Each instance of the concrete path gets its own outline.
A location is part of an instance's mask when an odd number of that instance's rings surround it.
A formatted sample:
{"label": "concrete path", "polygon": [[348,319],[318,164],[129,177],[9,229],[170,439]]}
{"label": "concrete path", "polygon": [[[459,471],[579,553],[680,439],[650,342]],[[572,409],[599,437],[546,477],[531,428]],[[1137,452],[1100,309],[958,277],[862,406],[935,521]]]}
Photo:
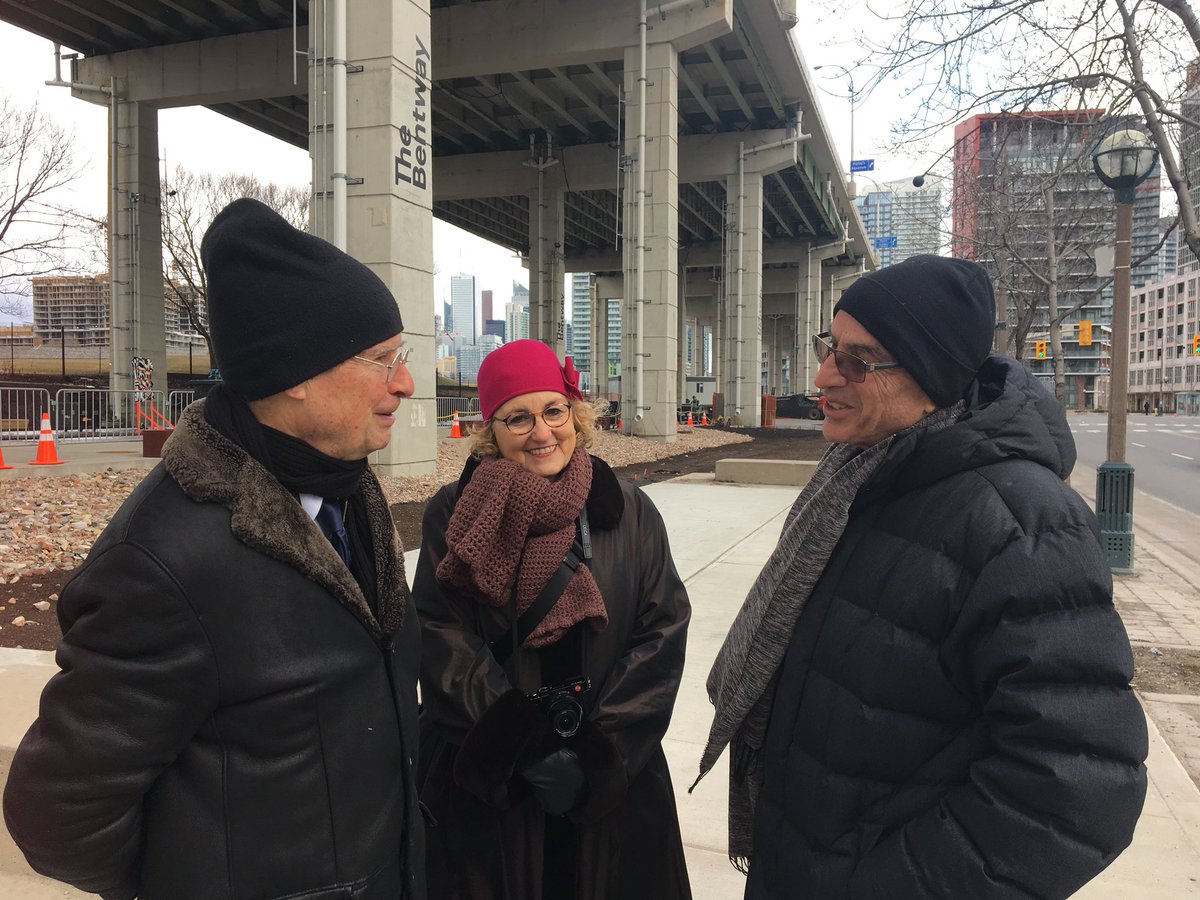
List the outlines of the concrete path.
{"label": "concrete path", "polygon": [[[725,758],[689,796],[712,715],[703,685],[711,663],[749,587],[775,545],[785,515],[797,493],[797,488],[714,483],[712,476],[689,476],[645,488],[665,517],[676,564],[689,589],[694,609],[682,690],[665,744],[674,780],[695,900],[733,900],[742,896],[744,878],[728,863],[725,848],[727,770]],[[1150,792],[1132,845],[1110,868],[1075,896],[1086,900],[1127,900],[1131,898],[1200,898],[1200,793],[1151,721]],[[1181,642],[1190,641],[1200,598],[1200,571],[1190,578],[1155,557],[1152,542],[1137,546],[1137,566],[1155,575],[1117,580],[1117,601],[1132,634],[1177,634]],[[36,713],[38,691],[54,669],[50,652],[0,650],[0,780],[6,778],[11,751]],[[46,900],[86,896],[31,875],[5,833],[0,834],[0,900]],[[415,550],[408,555],[408,572],[415,571]]]}

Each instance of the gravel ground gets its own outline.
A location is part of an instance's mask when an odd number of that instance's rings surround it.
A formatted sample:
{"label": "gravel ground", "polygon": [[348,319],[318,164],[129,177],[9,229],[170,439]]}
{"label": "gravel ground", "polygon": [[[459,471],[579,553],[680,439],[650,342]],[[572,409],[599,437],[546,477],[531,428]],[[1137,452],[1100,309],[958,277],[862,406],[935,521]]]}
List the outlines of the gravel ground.
{"label": "gravel ground", "polygon": [[[71,570],[82,560],[115,511],[145,474],[145,469],[69,476],[36,476],[0,481],[0,583],[15,583],[18,579]],[[745,434],[699,429],[681,433],[676,443],[664,444],[607,432],[599,433],[593,451],[616,468],[655,460],[706,448],[751,440]],[[425,476],[382,479],[385,493],[391,503],[424,502],[442,485],[458,478],[467,450],[468,440],[440,442],[435,472]]]}

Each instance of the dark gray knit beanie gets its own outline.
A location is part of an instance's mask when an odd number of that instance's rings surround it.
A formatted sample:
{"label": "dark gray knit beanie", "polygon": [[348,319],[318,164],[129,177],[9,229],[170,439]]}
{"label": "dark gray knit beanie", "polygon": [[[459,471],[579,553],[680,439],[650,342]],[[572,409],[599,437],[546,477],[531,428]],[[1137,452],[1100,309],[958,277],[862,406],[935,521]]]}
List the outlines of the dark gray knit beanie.
{"label": "dark gray knit beanie", "polygon": [[403,331],[403,324],[394,298],[382,280],[366,266],[324,240],[298,230],[262,202],[244,197],[229,204],[215,217],[202,241],[201,256],[206,275],[208,320],[216,362],[224,383],[248,400],[264,398],[298,384]]}
{"label": "dark gray knit beanie", "polygon": [[931,255],[917,255],[859,278],[840,298],[833,312],[845,311],[871,333],[917,382],[939,408],[949,406],[962,397],[991,350],[995,325],[995,301],[991,282],[983,267],[971,261]]}

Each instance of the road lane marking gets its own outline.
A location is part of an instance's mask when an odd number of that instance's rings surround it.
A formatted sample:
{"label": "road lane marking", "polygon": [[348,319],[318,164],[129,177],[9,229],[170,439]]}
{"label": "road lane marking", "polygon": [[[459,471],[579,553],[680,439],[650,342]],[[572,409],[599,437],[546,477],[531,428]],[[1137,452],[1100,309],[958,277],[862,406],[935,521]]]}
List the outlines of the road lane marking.
{"label": "road lane marking", "polygon": [[1146,445],[1135,442],[1131,442],[1133,446],[1141,448],[1144,448],[1145,446]]}
{"label": "road lane marking", "polygon": [[1193,461],[1193,457],[1187,456],[1180,454],[1172,452],[1171,455],[1189,461]]}

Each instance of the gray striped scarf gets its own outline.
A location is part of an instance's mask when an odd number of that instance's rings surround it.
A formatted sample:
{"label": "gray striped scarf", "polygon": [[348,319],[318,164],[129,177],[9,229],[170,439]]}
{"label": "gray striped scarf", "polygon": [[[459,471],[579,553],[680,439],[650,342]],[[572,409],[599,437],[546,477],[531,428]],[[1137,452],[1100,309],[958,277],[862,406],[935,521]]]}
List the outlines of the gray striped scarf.
{"label": "gray striped scarf", "polygon": [[[801,612],[846,527],[851,503],[889,452],[896,434],[866,449],[838,443],[829,448],[789,512],[778,543],[750,591],[729,632],[707,679],[707,690],[715,712],[696,784],[713,766],[727,745],[731,747],[729,802],[729,856],[734,865],[746,872],[752,854],[754,810],[762,787],[763,772],[760,757],[774,695],[777,674]],[[961,402],[949,408],[937,410],[904,432],[921,428],[939,429],[952,423],[965,406]]]}

